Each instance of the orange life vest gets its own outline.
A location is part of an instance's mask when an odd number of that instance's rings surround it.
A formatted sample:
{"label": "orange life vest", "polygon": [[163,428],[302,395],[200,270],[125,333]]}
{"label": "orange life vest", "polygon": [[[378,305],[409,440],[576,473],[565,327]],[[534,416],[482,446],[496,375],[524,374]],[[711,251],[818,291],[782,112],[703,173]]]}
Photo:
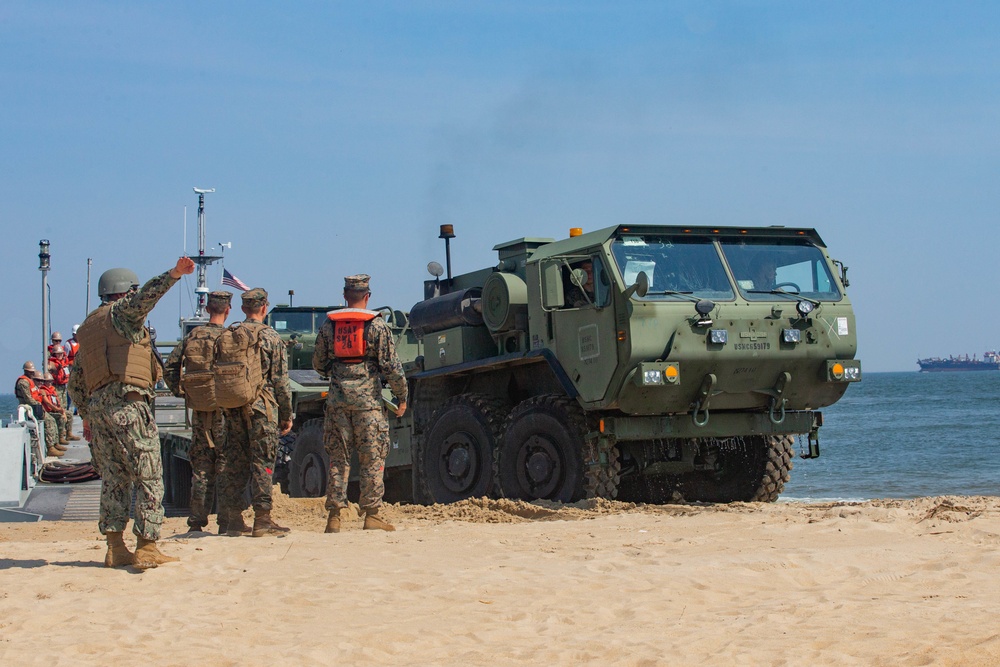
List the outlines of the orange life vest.
{"label": "orange life vest", "polygon": [[334,332],[333,352],[338,361],[349,364],[361,363],[364,359],[367,348],[365,333],[365,325],[380,314],[376,312],[364,309],[346,308],[326,313],[328,318],[333,322]]}
{"label": "orange life vest", "polygon": [[23,379],[27,381],[29,385],[31,397],[39,403],[41,403],[41,396],[39,392],[39,387],[34,384],[33,379],[25,375],[21,375],[18,379],[19,380]]}
{"label": "orange life vest", "polygon": [[61,412],[59,397],[54,387],[43,385],[40,389],[40,391],[46,393],[42,400],[42,404],[47,412]]}
{"label": "orange life vest", "polygon": [[68,344],[67,355],[68,364],[72,365],[75,359],[75,357],[79,349],[79,344],[75,337],[68,340]]}
{"label": "orange life vest", "polygon": [[69,375],[68,368],[69,363],[64,356],[61,358],[57,356],[51,356],[48,361],[49,365],[53,369],[52,373],[55,384],[60,386],[68,384]]}

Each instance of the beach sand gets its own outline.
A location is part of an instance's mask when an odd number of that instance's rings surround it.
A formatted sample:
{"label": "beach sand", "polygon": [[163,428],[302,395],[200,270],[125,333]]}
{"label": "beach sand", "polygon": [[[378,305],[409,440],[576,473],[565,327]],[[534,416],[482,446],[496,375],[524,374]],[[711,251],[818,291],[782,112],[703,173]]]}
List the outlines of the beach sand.
{"label": "beach sand", "polygon": [[383,514],[397,525],[397,532],[363,531],[355,519],[338,535],[324,535],[325,513],[320,499],[292,499],[278,495],[273,517],[294,529],[287,537],[235,538],[186,533],[184,519],[167,519],[161,550],[183,560],[144,572],[103,568],[104,543],[93,522],[0,523],[0,664],[7,665],[262,665],[266,664],[507,665],[1000,665],[1000,497],[941,497],[845,504],[764,504],[643,506],[591,500],[569,506],[485,500],[433,507],[387,506]]}

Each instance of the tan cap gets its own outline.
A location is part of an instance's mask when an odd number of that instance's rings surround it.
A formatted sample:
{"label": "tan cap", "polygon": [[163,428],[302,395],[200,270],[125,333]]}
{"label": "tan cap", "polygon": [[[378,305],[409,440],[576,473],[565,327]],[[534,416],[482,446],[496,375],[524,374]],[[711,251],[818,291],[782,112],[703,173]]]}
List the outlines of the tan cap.
{"label": "tan cap", "polygon": [[53,354],[64,354],[65,352],[65,348],[61,345],[54,345],[52,350]]}
{"label": "tan cap", "polygon": [[267,292],[262,288],[257,287],[246,291],[242,294],[243,307],[259,308],[264,305],[268,298]]}
{"label": "tan cap", "polygon": [[345,277],[345,282],[344,291],[348,292],[365,293],[369,292],[370,275],[365,274],[359,274]]}
{"label": "tan cap", "polygon": [[26,361],[23,365],[23,371],[26,373],[35,371],[35,367],[32,361]]}
{"label": "tan cap", "polygon": [[54,381],[54,379],[51,373],[47,372],[41,378],[45,381],[50,382]]}
{"label": "tan cap", "polygon": [[51,338],[52,341],[62,341],[62,337],[60,332],[57,331],[52,333]]}
{"label": "tan cap", "polygon": [[33,373],[33,379],[41,381],[44,380],[44,374],[36,370]]}
{"label": "tan cap", "polygon": [[217,291],[213,291],[209,293],[207,303],[209,306],[222,307],[227,307],[231,305],[232,293],[224,290]]}

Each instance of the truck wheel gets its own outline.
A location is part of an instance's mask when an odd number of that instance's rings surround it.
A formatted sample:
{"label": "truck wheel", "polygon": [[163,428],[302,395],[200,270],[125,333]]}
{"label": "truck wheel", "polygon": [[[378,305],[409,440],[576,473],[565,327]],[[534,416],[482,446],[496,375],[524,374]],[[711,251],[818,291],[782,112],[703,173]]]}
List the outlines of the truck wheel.
{"label": "truck wheel", "polygon": [[773,502],[778,498],[790,476],[794,439],[789,435],[763,436],[758,435],[728,438],[720,441],[718,445],[713,445],[720,469],[713,476],[700,474],[682,477],[677,489],[686,501],[721,502]]}
{"label": "truck wheel", "polygon": [[494,452],[501,435],[505,411],[498,400],[478,394],[466,394],[452,398],[435,412],[422,438],[420,450],[416,462],[418,479],[429,496],[428,501],[436,503],[450,503],[472,497],[494,495]]}
{"label": "truck wheel", "polygon": [[329,469],[329,459],[325,451],[323,433],[323,419],[317,418],[305,422],[296,439],[289,468],[289,495],[293,497],[321,497],[326,494]]}
{"label": "truck wheel", "polygon": [[608,462],[587,466],[584,484],[584,498],[596,498],[615,499],[618,495],[621,478],[621,463],[617,447],[612,447],[608,453]]}
{"label": "truck wheel", "polygon": [[584,444],[583,439],[586,429],[583,414],[574,402],[563,396],[547,395],[525,400],[516,407],[512,414],[497,457],[497,473],[502,494],[508,498],[528,500],[547,499],[562,502],[572,502],[584,497],[584,467],[581,453]]}

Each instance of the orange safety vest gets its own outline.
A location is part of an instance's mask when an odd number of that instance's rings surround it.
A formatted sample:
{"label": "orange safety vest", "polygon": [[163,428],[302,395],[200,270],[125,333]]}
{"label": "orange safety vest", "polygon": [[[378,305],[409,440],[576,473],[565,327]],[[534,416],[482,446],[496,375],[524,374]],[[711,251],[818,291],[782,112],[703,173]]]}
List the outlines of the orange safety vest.
{"label": "orange safety vest", "polygon": [[41,403],[41,397],[39,392],[39,388],[34,383],[32,379],[25,375],[21,375],[17,380],[23,379],[27,380],[30,388],[30,393],[32,398],[40,403]]}
{"label": "orange safety vest", "polygon": [[69,376],[68,367],[69,363],[65,357],[61,358],[55,356],[51,356],[48,361],[50,366],[54,368],[52,373],[55,384],[62,386],[68,383]]}
{"label": "orange safety vest", "polygon": [[60,404],[59,397],[54,387],[43,385],[39,390],[46,393],[46,398],[42,402],[44,407],[47,412],[60,412]]}
{"label": "orange safety vest", "polygon": [[376,312],[364,309],[346,308],[327,313],[327,318],[333,322],[334,332],[333,352],[338,361],[349,364],[356,364],[363,362],[367,347],[365,332],[365,325],[380,314]]}
{"label": "orange safety vest", "polygon": [[75,359],[75,357],[79,349],[79,344],[74,337],[68,340],[69,348],[67,351],[67,359],[69,364],[72,365]]}

